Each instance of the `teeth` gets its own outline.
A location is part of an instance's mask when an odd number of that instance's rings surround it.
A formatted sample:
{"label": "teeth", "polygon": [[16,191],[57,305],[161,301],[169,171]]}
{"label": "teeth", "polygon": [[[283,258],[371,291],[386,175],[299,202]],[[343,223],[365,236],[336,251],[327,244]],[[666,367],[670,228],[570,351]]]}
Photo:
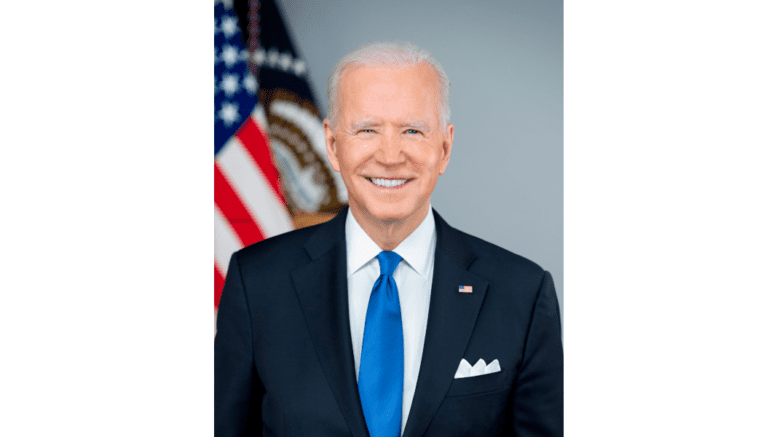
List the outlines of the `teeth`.
{"label": "teeth", "polygon": [[387,179],[373,178],[369,178],[372,183],[379,186],[384,187],[395,187],[403,184],[407,182],[407,179]]}

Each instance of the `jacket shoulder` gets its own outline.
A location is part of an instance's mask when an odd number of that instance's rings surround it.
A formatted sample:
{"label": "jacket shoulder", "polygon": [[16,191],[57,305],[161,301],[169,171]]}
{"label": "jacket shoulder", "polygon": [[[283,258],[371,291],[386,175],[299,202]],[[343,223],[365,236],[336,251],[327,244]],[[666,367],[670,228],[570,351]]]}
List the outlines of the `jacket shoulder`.
{"label": "jacket shoulder", "polygon": [[311,236],[321,225],[313,226],[287,232],[258,242],[245,247],[235,253],[236,260],[243,270],[247,267],[253,269],[260,267],[267,268],[276,268],[281,265],[290,266],[309,259],[304,246]]}
{"label": "jacket shoulder", "polygon": [[511,279],[525,278],[536,278],[540,279],[545,275],[545,270],[532,260],[477,237],[460,231],[458,231],[469,246],[477,256],[470,267],[473,272],[481,273],[488,277],[507,277]]}

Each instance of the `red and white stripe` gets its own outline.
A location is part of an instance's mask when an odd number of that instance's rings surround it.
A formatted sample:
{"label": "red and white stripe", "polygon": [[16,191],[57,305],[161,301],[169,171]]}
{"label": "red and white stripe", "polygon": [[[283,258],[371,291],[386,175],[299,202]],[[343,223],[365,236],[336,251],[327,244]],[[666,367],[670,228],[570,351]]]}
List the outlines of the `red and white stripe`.
{"label": "red and white stripe", "polygon": [[230,258],[236,250],[267,238],[292,230],[293,225],[284,200],[279,175],[272,161],[269,142],[266,133],[266,120],[262,107],[257,105],[251,115],[219,152],[214,164],[215,212],[215,306],[218,306]]}

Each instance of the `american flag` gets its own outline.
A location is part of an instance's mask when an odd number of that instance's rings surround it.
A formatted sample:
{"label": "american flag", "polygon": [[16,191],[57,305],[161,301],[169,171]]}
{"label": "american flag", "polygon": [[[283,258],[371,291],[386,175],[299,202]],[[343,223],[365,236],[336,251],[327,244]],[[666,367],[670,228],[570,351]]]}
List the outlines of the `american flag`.
{"label": "american flag", "polygon": [[291,213],[298,227],[320,222],[337,213],[347,202],[347,194],[342,179],[334,172],[327,158],[321,117],[307,77],[307,66],[294,47],[279,10],[273,0],[216,0],[214,17],[215,67],[214,129],[215,137],[215,307],[217,311],[229,260],[233,252],[245,246],[292,229]]}
{"label": "american flag", "polygon": [[466,286],[460,285],[459,288],[459,292],[462,293],[472,293],[472,286]]}
{"label": "american flag", "polygon": [[294,229],[284,198],[282,185],[271,155],[270,142],[266,133],[267,122],[262,105],[257,105],[257,79],[247,66],[248,53],[244,47],[238,20],[234,12],[231,1],[215,3],[215,27],[214,31],[215,53],[214,143],[215,147],[214,177],[215,197],[215,306],[217,310],[231,254],[247,245]]}

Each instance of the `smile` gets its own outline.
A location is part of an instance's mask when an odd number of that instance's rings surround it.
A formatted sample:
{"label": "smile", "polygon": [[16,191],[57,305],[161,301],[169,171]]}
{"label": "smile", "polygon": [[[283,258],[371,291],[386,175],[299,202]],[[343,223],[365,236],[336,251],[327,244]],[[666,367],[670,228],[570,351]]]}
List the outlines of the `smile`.
{"label": "smile", "polygon": [[366,177],[372,184],[380,187],[389,188],[394,188],[405,184],[410,179],[390,179],[374,178]]}

